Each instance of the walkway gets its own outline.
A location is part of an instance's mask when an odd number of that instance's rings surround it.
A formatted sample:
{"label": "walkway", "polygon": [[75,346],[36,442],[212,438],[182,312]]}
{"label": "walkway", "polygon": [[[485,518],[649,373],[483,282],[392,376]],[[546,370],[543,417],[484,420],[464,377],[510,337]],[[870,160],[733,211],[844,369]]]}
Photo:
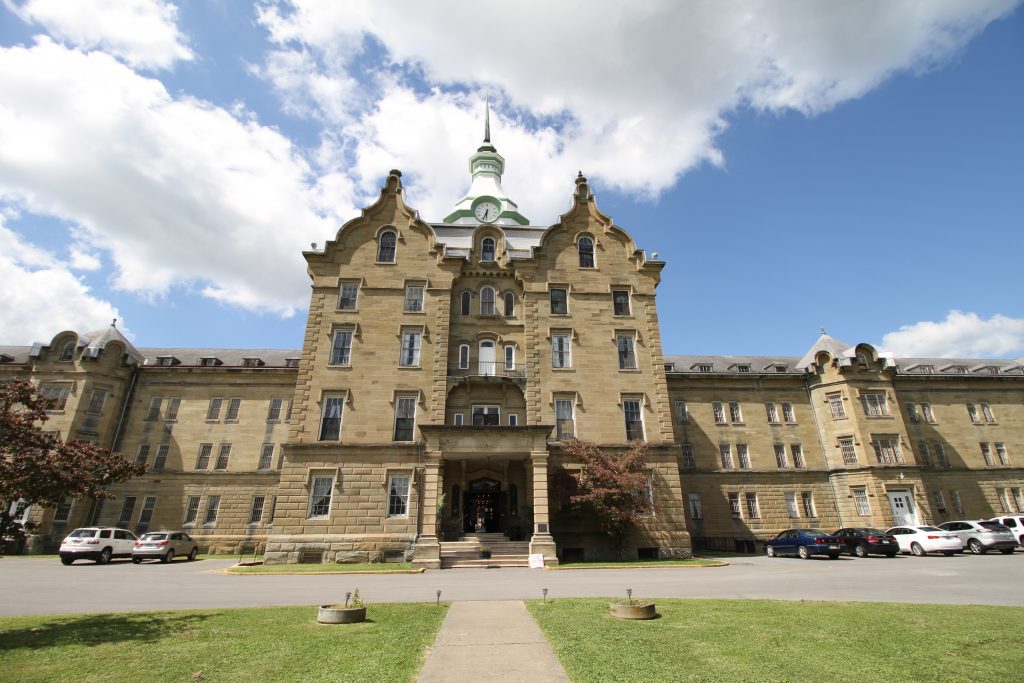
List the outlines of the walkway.
{"label": "walkway", "polygon": [[487,602],[467,601],[452,604],[419,678],[420,683],[479,680],[491,682],[504,681],[528,681],[532,683],[566,682],[570,679],[522,601],[491,601]]}

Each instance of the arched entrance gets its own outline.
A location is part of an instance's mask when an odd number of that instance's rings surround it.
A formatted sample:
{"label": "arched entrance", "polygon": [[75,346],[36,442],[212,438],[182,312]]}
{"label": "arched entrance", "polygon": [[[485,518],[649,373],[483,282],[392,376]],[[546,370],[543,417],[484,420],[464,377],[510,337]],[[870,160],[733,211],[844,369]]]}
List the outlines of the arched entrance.
{"label": "arched entrance", "polygon": [[498,532],[502,530],[501,507],[501,486],[499,481],[491,478],[482,478],[469,482],[464,508],[466,512],[464,532]]}

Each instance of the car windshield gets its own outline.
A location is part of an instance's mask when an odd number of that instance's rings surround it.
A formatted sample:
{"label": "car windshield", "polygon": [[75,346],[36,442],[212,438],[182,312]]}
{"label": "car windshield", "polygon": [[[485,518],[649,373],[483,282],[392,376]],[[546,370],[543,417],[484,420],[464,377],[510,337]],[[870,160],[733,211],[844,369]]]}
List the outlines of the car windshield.
{"label": "car windshield", "polygon": [[168,534],[164,533],[148,533],[144,534],[140,540],[145,541],[158,541],[167,540]]}
{"label": "car windshield", "polygon": [[944,531],[944,529],[942,529],[932,526],[920,526],[915,528],[918,530],[921,531]]}
{"label": "car windshield", "polygon": [[77,529],[68,536],[70,538],[93,538],[96,536],[97,530],[95,529]]}
{"label": "car windshield", "polygon": [[994,522],[979,522],[980,526],[990,530],[1002,532],[1009,531],[1008,527],[1002,524]]}

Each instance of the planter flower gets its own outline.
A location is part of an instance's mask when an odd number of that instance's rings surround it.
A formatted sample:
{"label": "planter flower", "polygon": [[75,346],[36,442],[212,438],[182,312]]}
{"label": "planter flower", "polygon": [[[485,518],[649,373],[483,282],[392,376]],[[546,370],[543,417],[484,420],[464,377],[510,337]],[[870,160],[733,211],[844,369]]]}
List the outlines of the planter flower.
{"label": "planter flower", "polygon": [[491,558],[491,549],[486,546],[481,546],[479,549],[479,555],[481,559],[487,559]]}
{"label": "planter flower", "polygon": [[362,622],[366,617],[366,607],[359,595],[358,588],[352,593],[346,593],[346,599],[343,605],[335,604],[321,605],[318,612],[317,622],[324,624],[342,624]]}
{"label": "planter flower", "polygon": [[655,604],[653,601],[641,600],[632,600],[632,589],[627,589],[627,601],[618,600],[610,603],[610,612],[611,616],[622,619],[645,620],[654,619],[657,615]]}

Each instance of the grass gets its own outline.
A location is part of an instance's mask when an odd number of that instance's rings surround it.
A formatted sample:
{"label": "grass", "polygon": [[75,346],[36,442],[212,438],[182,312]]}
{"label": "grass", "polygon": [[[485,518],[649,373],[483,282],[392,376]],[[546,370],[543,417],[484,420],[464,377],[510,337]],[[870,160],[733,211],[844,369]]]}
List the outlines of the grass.
{"label": "grass", "polygon": [[316,622],[317,607],[297,607],[124,613],[118,614],[0,618],[0,680],[15,681],[87,680],[92,681],[147,681],[156,679],[190,681],[315,680],[372,681],[411,681],[421,667],[446,613],[447,605],[419,604],[370,604],[365,623],[348,625],[321,625]]}
{"label": "grass", "polygon": [[647,621],[618,620],[608,615],[608,599],[533,601],[527,604],[573,681],[781,681],[804,680],[853,681],[941,681],[1020,680],[1019,649],[1006,645],[1014,639],[1009,634],[1024,632],[1024,607],[922,605],[863,603],[657,599],[658,619]]}
{"label": "grass", "polygon": [[721,566],[721,561],[697,558],[691,559],[677,559],[602,561],[589,561],[565,562],[550,569],[603,568],[653,567],[702,566]]}
{"label": "grass", "polygon": [[297,574],[322,573],[381,572],[412,569],[411,563],[399,563],[364,563],[342,564],[285,564],[242,566],[231,567],[229,571],[234,574]]}

